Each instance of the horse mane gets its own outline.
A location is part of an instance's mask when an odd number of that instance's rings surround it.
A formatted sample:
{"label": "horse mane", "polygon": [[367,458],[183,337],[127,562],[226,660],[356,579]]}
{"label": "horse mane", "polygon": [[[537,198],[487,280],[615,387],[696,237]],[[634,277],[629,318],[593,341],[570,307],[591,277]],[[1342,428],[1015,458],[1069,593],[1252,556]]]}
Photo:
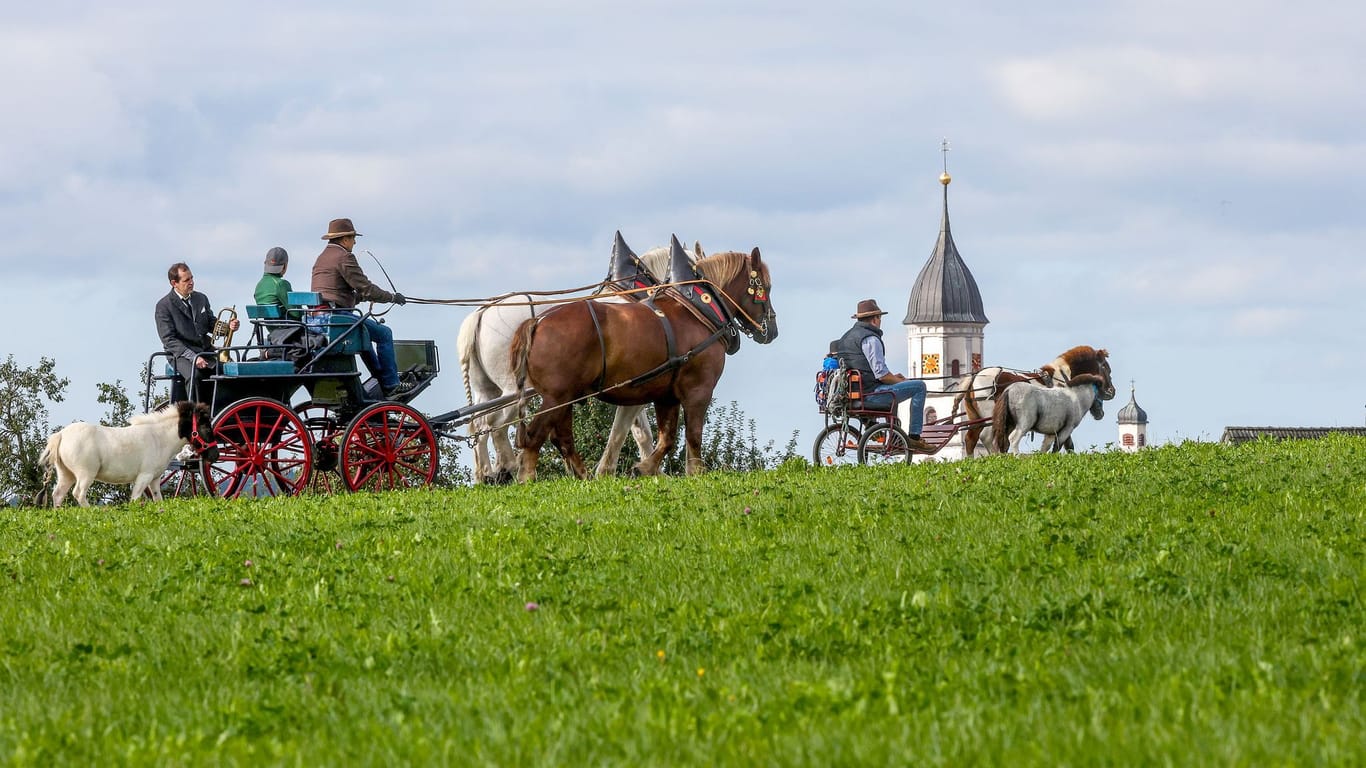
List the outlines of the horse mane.
{"label": "horse mane", "polygon": [[[718,287],[724,286],[740,272],[746,262],[749,254],[733,251],[711,254],[699,260],[694,265],[698,273]],[[763,265],[764,272],[763,277],[766,283],[768,280],[767,266]]]}
{"label": "horse mane", "polygon": [[180,417],[185,411],[185,406],[191,405],[187,400],[175,404],[176,408],[165,408],[142,414],[135,414],[129,418],[129,425],[154,424]]}
{"label": "horse mane", "polygon": [[1087,345],[1079,345],[1065,351],[1058,357],[1070,366],[1073,364],[1088,360],[1092,360],[1102,355],[1103,351],[1098,351],[1092,347]]}

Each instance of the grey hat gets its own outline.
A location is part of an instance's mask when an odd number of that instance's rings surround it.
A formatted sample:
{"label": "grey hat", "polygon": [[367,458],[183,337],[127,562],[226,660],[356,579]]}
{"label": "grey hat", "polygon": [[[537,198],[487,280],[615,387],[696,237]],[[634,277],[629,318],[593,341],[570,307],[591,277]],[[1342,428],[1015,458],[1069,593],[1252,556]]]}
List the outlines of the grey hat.
{"label": "grey hat", "polygon": [[288,255],[285,249],[278,247],[273,247],[268,252],[264,261],[265,266],[264,270],[266,274],[278,275],[283,274],[288,263]]}

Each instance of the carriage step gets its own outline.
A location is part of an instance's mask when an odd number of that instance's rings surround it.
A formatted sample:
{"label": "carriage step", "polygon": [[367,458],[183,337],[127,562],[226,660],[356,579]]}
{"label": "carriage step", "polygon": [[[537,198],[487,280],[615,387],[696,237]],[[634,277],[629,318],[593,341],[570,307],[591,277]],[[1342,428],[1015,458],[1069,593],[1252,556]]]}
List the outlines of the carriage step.
{"label": "carriage step", "polygon": [[295,366],[293,362],[285,360],[258,361],[238,361],[223,363],[223,373],[228,376],[280,376],[293,375],[295,371]]}

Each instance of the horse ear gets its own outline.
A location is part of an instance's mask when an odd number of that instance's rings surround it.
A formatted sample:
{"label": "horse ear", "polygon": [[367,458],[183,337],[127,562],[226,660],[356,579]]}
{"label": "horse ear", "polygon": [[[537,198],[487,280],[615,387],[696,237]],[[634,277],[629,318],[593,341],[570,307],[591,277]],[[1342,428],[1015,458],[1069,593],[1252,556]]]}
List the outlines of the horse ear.
{"label": "horse ear", "polygon": [[700,241],[695,241],[694,246],[694,255],[696,260],[700,260],[705,257],[705,255],[701,245],[700,246]]}
{"label": "horse ear", "polygon": [[757,265],[761,264],[761,257],[760,250],[756,245],[753,249],[750,255],[752,264]]}

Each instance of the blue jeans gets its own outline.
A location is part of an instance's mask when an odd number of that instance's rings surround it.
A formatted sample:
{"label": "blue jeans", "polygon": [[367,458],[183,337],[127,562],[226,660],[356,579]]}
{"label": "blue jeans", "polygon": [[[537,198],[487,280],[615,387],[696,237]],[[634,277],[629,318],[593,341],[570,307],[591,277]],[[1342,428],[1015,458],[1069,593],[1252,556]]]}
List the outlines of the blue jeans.
{"label": "blue jeans", "polygon": [[923,428],[923,415],[927,389],[924,381],[916,379],[909,379],[893,384],[880,384],[873,390],[873,394],[890,392],[896,403],[899,404],[907,399],[911,399],[909,435],[919,436]]}
{"label": "blue jeans", "polygon": [[387,390],[397,386],[399,380],[392,331],[385,325],[368,316],[363,322],[375,349],[374,353],[367,351],[360,354],[380,382],[382,387]]}

